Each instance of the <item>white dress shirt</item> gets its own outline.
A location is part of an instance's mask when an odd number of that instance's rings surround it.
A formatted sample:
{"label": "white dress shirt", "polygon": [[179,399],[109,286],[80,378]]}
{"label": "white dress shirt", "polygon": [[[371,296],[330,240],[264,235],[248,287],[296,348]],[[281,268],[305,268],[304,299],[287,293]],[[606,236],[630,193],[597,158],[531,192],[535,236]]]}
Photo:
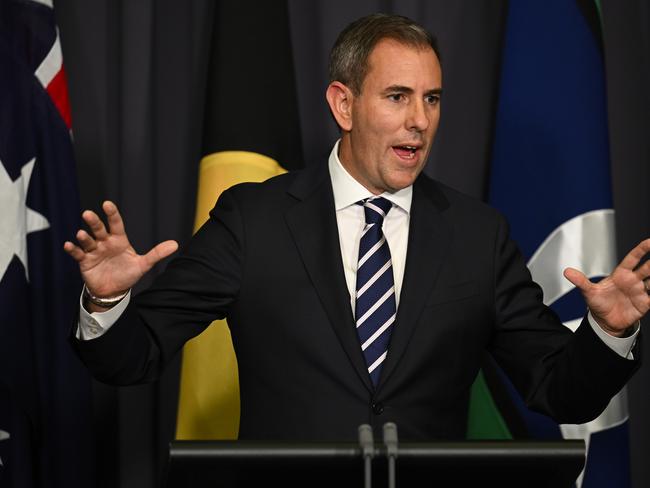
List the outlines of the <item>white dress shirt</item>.
{"label": "white dress shirt", "polygon": [[[357,202],[375,196],[348,173],[341,163],[338,156],[339,140],[329,155],[328,166],[332,184],[343,267],[350,298],[351,309],[354,314],[355,306],[356,275],[360,237],[365,224],[364,210]],[[410,213],[413,188],[410,186],[394,193],[384,192],[381,196],[392,202],[393,206],[386,216],[383,223],[383,232],[390,248],[393,270],[396,301],[398,307],[404,273],[408,242]],[[76,332],[76,338],[83,340],[90,340],[101,336],[118,320],[130,301],[130,291],[121,302],[105,312],[88,313],[83,306],[83,298],[80,299],[80,311],[79,326]],[[595,332],[604,343],[622,357],[633,359],[631,351],[634,346],[640,327],[636,325],[632,335],[622,338],[611,336],[600,327],[589,311],[587,320]]]}
{"label": "white dress shirt", "polygon": [[[355,309],[356,281],[357,265],[360,241],[365,224],[364,208],[356,203],[368,198],[378,196],[373,194],[353,178],[342,165],[338,157],[338,141],[330,154],[328,164],[332,185],[341,252],[345,277],[351,300],[353,314]],[[384,219],[382,229],[390,250],[393,270],[396,304],[399,305],[400,294],[404,273],[408,241],[410,212],[413,188],[410,186],[394,193],[384,192],[381,196],[394,204]]]}

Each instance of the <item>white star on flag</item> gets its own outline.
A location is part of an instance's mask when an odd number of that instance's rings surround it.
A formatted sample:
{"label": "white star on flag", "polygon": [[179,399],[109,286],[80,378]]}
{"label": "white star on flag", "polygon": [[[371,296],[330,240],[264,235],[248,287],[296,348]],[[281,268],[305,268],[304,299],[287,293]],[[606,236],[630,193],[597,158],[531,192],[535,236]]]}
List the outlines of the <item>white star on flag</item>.
{"label": "white star on flag", "polygon": [[29,184],[36,159],[33,158],[21,168],[21,175],[13,182],[0,159],[0,283],[14,255],[18,257],[24,266],[26,278],[29,282],[29,277],[27,257],[27,234],[49,228],[50,224],[44,216],[26,206],[26,200]]}

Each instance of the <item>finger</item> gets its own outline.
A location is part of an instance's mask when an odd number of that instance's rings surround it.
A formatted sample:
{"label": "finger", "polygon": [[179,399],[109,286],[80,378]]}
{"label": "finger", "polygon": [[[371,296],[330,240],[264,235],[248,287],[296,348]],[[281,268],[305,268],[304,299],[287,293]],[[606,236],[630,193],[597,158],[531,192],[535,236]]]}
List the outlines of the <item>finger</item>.
{"label": "finger", "polygon": [[566,268],[563,273],[564,277],[584,293],[588,292],[594,285],[587,277],[584,273],[574,268]]}
{"label": "finger", "polygon": [[109,201],[105,201],[102,206],[103,209],[107,217],[109,227],[109,231],[113,234],[120,235],[125,235],[125,230],[122,218],[117,207],[113,202]]}
{"label": "finger", "polygon": [[97,245],[94,239],[84,230],[79,230],[76,235],[76,237],[80,245],[84,252],[91,252],[97,248]]}
{"label": "finger", "polygon": [[650,239],[646,239],[639,244],[633,249],[629,252],[621,262],[620,266],[631,270],[635,268],[639,263],[639,262],[646,254],[650,252]]}
{"label": "finger", "polygon": [[170,255],[178,249],[178,243],[173,240],[168,240],[160,243],[150,250],[147,254],[143,256],[146,268],[145,272],[152,268],[156,263]]}
{"label": "finger", "polygon": [[636,268],[635,274],[642,280],[650,277],[650,260],[648,261],[647,261],[637,269]]}
{"label": "finger", "polygon": [[85,258],[85,252],[79,247],[75,245],[69,241],[65,241],[63,248],[75,261],[80,262]]}
{"label": "finger", "polygon": [[86,223],[92,231],[94,238],[98,240],[103,240],[107,238],[108,234],[104,225],[102,221],[94,211],[87,210],[82,213],[82,217]]}

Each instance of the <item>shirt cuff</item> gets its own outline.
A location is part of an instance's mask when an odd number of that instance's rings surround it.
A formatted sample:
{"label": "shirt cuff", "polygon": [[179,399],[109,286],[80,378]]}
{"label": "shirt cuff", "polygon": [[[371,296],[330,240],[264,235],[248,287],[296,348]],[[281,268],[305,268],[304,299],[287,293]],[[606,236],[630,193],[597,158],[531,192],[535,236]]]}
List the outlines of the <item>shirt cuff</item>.
{"label": "shirt cuff", "polygon": [[633,327],[633,333],[627,337],[616,337],[609,334],[598,325],[590,310],[587,316],[589,323],[594,331],[603,342],[612,350],[622,357],[630,360],[634,359],[632,352],[640,329],[640,322],[637,322]]}
{"label": "shirt cuff", "polygon": [[127,307],[130,301],[131,292],[130,289],[126,296],[116,305],[104,312],[95,312],[91,313],[86,310],[83,305],[83,291],[80,297],[80,310],[78,326],[75,335],[78,340],[89,340],[97,338],[106,333],[111,326],[118,320]]}

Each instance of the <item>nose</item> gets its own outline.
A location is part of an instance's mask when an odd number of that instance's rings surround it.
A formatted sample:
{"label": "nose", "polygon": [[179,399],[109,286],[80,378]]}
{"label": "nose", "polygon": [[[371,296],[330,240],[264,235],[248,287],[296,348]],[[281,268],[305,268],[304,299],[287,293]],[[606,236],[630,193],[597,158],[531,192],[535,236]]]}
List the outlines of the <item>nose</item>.
{"label": "nose", "polygon": [[410,106],[407,121],[407,129],[420,132],[425,131],[428,127],[430,123],[429,116],[427,112],[426,101],[414,99]]}

